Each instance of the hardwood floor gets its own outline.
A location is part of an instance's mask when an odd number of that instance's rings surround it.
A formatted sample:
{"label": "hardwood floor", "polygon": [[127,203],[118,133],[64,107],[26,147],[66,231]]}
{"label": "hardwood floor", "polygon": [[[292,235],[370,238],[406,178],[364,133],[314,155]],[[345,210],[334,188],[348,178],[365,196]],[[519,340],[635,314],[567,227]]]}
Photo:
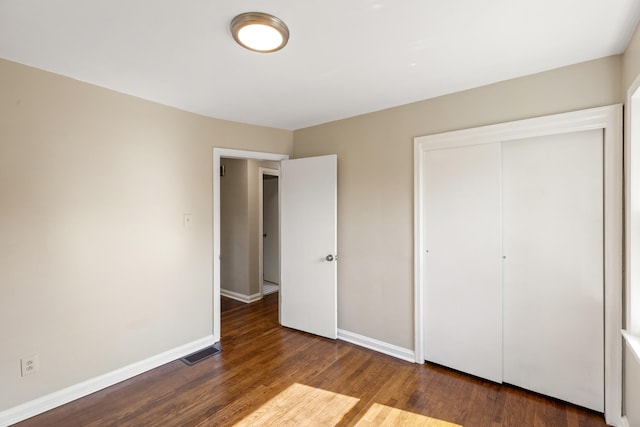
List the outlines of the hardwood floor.
{"label": "hardwood floor", "polygon": [[407,425],[434,426],[605,426],[602,415],[509,386],[495,384],[437,366],[412,364],[340,341],[332,341],[281,327],[278,323],[277,294],[271,294],[261,301],[248,305],[225,302],[222,317],[222,353],[191,366],[175,361],[143,374],[18,424],[22,426],[185,426],[329,425],[350,426]]}

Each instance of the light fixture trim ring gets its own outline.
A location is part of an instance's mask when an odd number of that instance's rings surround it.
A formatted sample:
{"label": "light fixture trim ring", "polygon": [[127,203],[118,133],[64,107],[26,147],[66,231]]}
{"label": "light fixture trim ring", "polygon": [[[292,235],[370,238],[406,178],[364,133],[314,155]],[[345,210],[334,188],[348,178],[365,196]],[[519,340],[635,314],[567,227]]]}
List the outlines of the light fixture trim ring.
{"label": "light fixture trim ring", "polygon": [[[288,44],[289,36],[289,30],[286,24],[280,19],[273,15],[261,12],[248,12],[235,16],[231,22],[230,27],[233,38],[238,44],[247,49],[258,52],[267,53],[278,51]],[[264,25],[274,29],[282,36],[282,42],[277,46],[271,49],[266,50],[253,48],[241,41],[238,35],[241,29],[249,25]]]}

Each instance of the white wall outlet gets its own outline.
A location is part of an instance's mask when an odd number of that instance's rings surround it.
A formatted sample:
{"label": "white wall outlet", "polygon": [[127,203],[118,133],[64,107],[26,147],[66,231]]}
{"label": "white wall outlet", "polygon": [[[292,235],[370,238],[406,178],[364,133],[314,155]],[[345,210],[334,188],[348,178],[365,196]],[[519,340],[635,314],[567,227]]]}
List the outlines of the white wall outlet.
{"label": "white wall outlet", "polygon": [[185,228],[190,227],[193,219],[191,213],[185,213],[183,216],[183,225]]}
{"label": "white wall outlet", "polygon": [[39,362],[39,355],[32,355],[21,359],[21,376],[24,377],[38,372],[40,367]]}

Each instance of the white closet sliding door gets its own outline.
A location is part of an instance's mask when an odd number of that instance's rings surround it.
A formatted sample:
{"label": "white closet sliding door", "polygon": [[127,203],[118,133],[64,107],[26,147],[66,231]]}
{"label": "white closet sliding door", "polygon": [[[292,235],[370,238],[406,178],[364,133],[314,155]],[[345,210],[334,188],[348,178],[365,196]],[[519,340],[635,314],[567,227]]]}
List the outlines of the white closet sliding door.
{"label": "white closet sliding door", "polygon": [[423,181],[425,210],[424,228],[426,247],[424,310],[425,314],[425,356],[427,360],[495,381],[501,381],[502,373],[501,249],[500,214],[500,143],[493,143],[466,147],[428,151],[423,153],[424,177]]}
{"label": "white closet sliding door", "polygon": [[602,412],[604,407],[603,200],[603,135],[601,129],[574,133],[532,138],[504,143],[502,147],[503,163],[503,228],[505,260],[503,264],[504,368],[503,381]]}
{"label": "white closet sliding door", "polygon": [[616,105],[424,136],[415,138],[415,223],[416,359],[437,363],[498,382],[505,382],[602,412],[608,425],[622,425],[622,341],[623,249],[622,106]]}
{"label": "white closet sliding door", "polygon": [[506,382],[599,411],[604,411],[603,135],[601,129],[512,141],[424,151],[423,162],[425,268],[424,304],[425,360],[498,382]]}

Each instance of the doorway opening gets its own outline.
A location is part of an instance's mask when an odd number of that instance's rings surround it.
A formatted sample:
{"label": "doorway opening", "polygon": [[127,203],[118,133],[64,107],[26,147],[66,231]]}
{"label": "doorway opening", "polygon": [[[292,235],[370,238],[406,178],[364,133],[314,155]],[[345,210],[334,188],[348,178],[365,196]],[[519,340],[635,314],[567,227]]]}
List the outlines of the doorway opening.
{"label": "doorway opening", "polygon": [[264,296],[278,291],[280,280],[279,243],[280,239],[278,186],[279,166],[278,162],[249,159],[222,158],[220,171],[221,249],[221,295],[243,303],[250,303],[260,300]]}
{"label": "doorway opening", "polygon": [[[214,222],[213,239],[214,243],[213,262],[213,336],[217,342],[221,338],[221,259],[226,259],[225,254],[221,249],[221,177],[219,172],[222,158],[279,162],[281,172],[279,184],[280,206],[280,263],[279,322],[284,326],[333,339],[337,337],[337,248],[337,154],[289,160],[288,155],[213,148],[213,202]],[[258,237],[256,226],[254,236]]]}
{"label": "doorway opening", "polygon": [[[289,155],[219,148],[213,148],[213,155],[213,240],[214,244],[213,253],[213,291],[212,295],[213,315],[213,328],[214,342],[219,342],[221,337],[221,291],[222,287],[221,264],[222,258],[232,254],[222,254],[222,237],[221,232],[222,206],[221,189],[222,159],[272,162],[267,169],[277,169],[279,161],[288,159]],[[233,291],[250,299],[253,298],[260,299],[262,290],[262,278],[258,276],[258,269],[256,265],[254,281],[250,285],[255,287],[238,288],[241,292]],[[258,251],[258,226],[253,227],[254,242],[254,260],[259,258]],[[261,186],[255,185],[256,189],[254,200],[257,207],[258,191]],[[258,169],[256,169],[253,182],[257,184]],[[226,176],[231,171],[225,168],[224,172]],[[233,245],[229,246],[234,250],[239,249]],[[246,263],[244,267],[248,271]],[[255,214],[257,218],[257,208]]]}
{"label": "doorway opening", "polygon": [[259,224],[260,228],[259,237],[259,271],[261,279],[261,292],[262,296],[268,295],[279,291],[280,283],[280,235],[279,212],[279,169],[274,169],[261,167],[259,169],[258,184],[260,188],[259,199]]}

